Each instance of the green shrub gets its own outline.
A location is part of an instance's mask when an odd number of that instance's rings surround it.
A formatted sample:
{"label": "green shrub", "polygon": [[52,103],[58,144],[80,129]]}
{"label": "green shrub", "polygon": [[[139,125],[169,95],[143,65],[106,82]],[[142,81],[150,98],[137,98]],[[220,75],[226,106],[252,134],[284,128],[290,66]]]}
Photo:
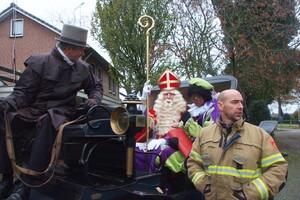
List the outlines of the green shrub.
{"label": "green shrub", "polygon": [[291,118],[289,114],[284,114],[283,119],[286,120],[290,120]]}
{"label": "green shrub", "polygon": [[270,120],[271,118],[270,111],[267,104],[263,101],[261,100],[257,100],[252,102],[249,104],[249,111],[250,123],[257,125],[259,125],[260,122],[264,120]]}

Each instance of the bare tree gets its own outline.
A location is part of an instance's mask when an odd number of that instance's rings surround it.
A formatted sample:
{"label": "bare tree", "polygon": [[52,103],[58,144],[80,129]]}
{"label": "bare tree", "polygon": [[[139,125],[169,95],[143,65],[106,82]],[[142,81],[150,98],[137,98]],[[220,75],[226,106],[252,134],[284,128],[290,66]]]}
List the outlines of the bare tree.
{"label": "bare tree", "polygon": [[172,51],[175,55],[178,63],[178,71],[187,78],[200,77],[208,75],[216,75],[220,70],[223,63],[222,55],[224,55],[220,49],[222,49],[220,24],[218,20],[215,16],[214,10],[209,0],[182,0],[180,1],[173,1],[173,12],[176,13],[177,21],[175,28],[172,34],[173,43],[172,47]]}

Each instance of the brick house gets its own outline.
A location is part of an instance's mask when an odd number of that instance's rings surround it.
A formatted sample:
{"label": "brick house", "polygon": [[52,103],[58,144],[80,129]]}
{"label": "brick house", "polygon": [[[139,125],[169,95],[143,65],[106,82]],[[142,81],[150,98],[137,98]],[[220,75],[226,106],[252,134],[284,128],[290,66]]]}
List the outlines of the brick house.
{"label": "brick house", "polygon": [[[30,56],[36,54],[50,52],[58,41],[54,39],[60,36],[60,30],[44,21],[20,8],[12,2],[11,5],[0,13],[0,42],[0,79],[3,86],[0,87],[0,97],[6,96],[11,92],[14,85],[25,68],[24,61]],[[121,101],[119,97],[119,87],[110,76],[108,72],[109,68],[109,64],[100,54],[95,51],[92,47],[88,46],[85,50],[85,54],[82,59],[92,65],[95,73],[102,81],[104,92],[104,98],[102,102],[105,105],[120,105]],[[78,100],[80,104],[87,96],[82,92],[78,92]]]}

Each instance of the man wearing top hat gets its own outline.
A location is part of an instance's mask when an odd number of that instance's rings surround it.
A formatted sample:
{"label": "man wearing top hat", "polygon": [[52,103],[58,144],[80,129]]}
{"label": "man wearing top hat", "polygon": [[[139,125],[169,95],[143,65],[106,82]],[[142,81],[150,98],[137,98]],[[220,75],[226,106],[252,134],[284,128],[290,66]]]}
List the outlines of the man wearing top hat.
{"label": "man wearing top hat", "polygon": [[64,24],[60,37],[55,39],[59,41],[50,53],[31,56],[24,63],[26,68],[14,88],[13,92],[7,97],[0,101],[0,121],[1,125],[0,130],[0,174],[2,174],[2,180],[0,180],[0,199],[15,200],[21,200],[28,199],[30,192],[30,187],[27,186],[33,184],[34,177],[26,174],[21,175],[21,179],[26,183],[26,185],[17,180],[13,185],[13,171],[6,147],[5,136],[4,113],[6,113],[11,126],[12,135],[15,142],[22,137],[27,137],[30,133],[26,130],[33,130],[34,141],[29,159],[28,168],[37,172],[42,172],[47,168],[50,161],[52,146],[56,137],[59,126],[66,122],[74,119],[76,102],[76,95],[79,90],[83,89],[88,96],[88,99],[85,104],[86,109],[100,103],[103,96],[103,90],[101,82],[92,72],[92,67],[87,63],[81,60],[86,46],[87,35],[88,31],[79,27]]}

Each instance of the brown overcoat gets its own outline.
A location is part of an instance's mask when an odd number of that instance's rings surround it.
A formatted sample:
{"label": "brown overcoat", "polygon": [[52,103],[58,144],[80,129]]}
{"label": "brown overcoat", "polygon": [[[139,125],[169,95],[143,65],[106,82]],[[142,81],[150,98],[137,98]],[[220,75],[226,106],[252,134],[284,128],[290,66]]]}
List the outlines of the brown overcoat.
{"label": "brown overcoat", "polygon": [[92,67],[81,59],[71,66],[65,60],[55,46],[51,53],[35,55],[28,58],[24,63],[26,68],[17,83],[12,93],[4,99],[15,109],[15,112],[10,112],[9,116],[11,120],[17,114],[22,120],[30,122],[37,122],[42,119],[45,114],[49,113],[51,117],[53,126],[58,130],[59,125],[66,121],[73,119],[76,107],[76,95],[79,90],[83,89],[90,99],[94,99],[100,103],[103,97],[103,88],[100,81],[92,72]]}

